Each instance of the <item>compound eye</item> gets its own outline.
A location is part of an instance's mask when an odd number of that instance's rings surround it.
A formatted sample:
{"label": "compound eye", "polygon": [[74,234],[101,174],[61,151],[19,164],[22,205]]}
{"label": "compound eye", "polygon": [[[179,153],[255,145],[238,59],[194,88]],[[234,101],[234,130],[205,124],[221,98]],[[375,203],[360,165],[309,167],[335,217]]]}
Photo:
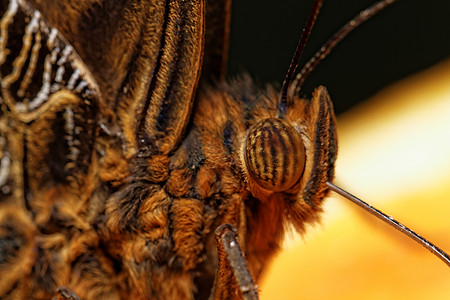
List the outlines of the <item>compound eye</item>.
{"label": "compound eye", "polygon": [[282,119],[270,118],[261,121],[252,127],[249,132],[246,140],[245,149],[245,163],[249,174],[256,183],[262,187],[269,190],[279,192],[287,190],[295,185],[299,180],[303,173],[305,162],[305,148],[299,132],[292,126]]}

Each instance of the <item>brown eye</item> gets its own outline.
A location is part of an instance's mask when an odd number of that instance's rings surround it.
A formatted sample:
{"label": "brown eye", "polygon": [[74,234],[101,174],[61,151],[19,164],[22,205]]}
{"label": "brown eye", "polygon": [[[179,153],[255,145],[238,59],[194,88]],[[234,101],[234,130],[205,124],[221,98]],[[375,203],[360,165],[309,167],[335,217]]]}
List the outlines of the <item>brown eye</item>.
{"label": "brown eye", "polygon": [[305,150],[301,136],[297,130],[286,122],[280,119],[271,118],[261,121],[252,127],[247,137],[245,147],[245,162],[248,172],[251,177],[257,184],[266,189],[273,191],[284,191],[294,186],[299,180],[304,170],[305,158]]}

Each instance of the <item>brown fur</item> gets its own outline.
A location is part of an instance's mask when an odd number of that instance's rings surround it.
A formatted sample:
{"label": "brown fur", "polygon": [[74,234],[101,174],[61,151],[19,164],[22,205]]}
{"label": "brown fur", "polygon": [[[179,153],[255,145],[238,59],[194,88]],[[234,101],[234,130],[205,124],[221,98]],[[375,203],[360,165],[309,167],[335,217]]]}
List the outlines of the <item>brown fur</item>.
{"label": "brown fur", "polygon": [[[302,177],[289,191],[275,192],[262,188],[249,177],[243,156],[242,145],[250,128],[263,119],[277,117],[278,94],[271,88],[259,92],[247,76],[229,84],[221,83],[213,88],[204,86],[198,94],[192,116],[191,110],[200,74],[205,32],[205,3],[201,1],[173,1],[168,3],[144,1],[35,1],[29,2],[42,12],[44,25],[59,28],[62,43],[70,42],[79,56],[70,57],[75,65],[87,69],[98,86],[90,87],[99,94],[77,93],[65,85],[25,119],[21,113],[12,109],[28,100],[14,97],[1,104],[0,124],[1,150],[12,158],[6,187],[0,194],[0,297],[48,299],[55,295],[60,298],[77,296],[83,299],[206,299],[211,292],[218,263],[214,232],[218,226],[226,223],[234,225],[251,273],[257,281],[268,261],[279,248],[286,229],[292,224],[301,233],[306,224],[318,221],[322,201],[328,192],[324,182],[332,179],[336,146],[334,117],[328,94],[324,88],[318,88],[310,101],[290,95],[293,104],[282,118],[300,132],[305,147],[306,163]],[[207,51],[207,70],[219,77],[223,70],[212,71],[214,64]],[[223,295],[240,296],[235,284],[231,283]],[[0,70],[7,73],[14,62],[7,60]],[[206,43],[225,45],[227,37]],[[227,24],[228,17],[217,16],[218,20]],[[230,3],[223,1],[217,5],[227,8]],[[228,32],[223,24],[217,30]],[[8,1],[2,0],[2,12]],[[69,108],[72,117],[64,115]],[[67,66],[66,73],[74,71]]]}

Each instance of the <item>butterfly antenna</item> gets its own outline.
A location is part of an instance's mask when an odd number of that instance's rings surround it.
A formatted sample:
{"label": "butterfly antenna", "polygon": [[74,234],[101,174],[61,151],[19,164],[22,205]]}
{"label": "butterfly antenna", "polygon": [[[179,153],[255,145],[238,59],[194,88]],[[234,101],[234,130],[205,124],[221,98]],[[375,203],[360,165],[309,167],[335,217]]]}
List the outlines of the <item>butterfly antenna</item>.
{"label": "butterfly antenna", "polygon": [[383,0],[374,4],[368,8],[362,11],[356,16],[346,24],[327,41],[321,48],[304,66],[292,83],[290,89],[294,89],[294,94],[299,95],[301,89],[306,79],[322,60],[331,52],[334,47],[346,37],[349,33],[388,6],[397,1],[395,0]]}
{"label": "butterfly antenna", "polygon": [[441,249],[401,223],[377,209],[360,199],[344,190],[329,182],[327,182],[327,186],[333,191],[356,204],[386,223],[391,226],[398,230],[418,243],[427,249],[439,258],[450,267],[450,256],[445,252]]}
{"label": "butterfly antenna", "polygon": [[291,62],[282,87],[281,98],[279,107],[279,111],[280,115],[286,112],[286,109],[288,105],[287,101],[287,92],[293,77],[298,66],[298,62],[305,47],[318,14],[322,5],[323,0],[315,0],[312,7],[307,21],[302,31],[301,37]]}

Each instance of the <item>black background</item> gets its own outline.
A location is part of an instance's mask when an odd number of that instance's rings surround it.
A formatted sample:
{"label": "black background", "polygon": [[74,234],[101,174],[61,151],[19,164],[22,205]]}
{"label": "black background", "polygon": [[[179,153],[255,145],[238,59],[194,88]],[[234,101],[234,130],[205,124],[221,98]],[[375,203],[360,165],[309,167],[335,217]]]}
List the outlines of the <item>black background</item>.
{"label": "black background", "polygon": [[[344,111],[356,103],[365,99],[383,87],[402,78],[431,66],[450,56],[450,0],[400,0],[355,30],[320,64],[307,81],[303,93],[309,96],[313,88],[319,85],[324,85],[328,88],[338,113]],[[267,83],[272,83],[279,88],[284,77],[312,3],[308,0],[264,1],[256,1],[234,0],[232,8],[232,15],[228,74],[229,78],[246,71],[262,86]],[[300,66],[315,53],[317,49],[343,25],[355,15],[376,1],[362,0],[355,1],[345,0],[329,0],[324,3],[301,61]]]}

